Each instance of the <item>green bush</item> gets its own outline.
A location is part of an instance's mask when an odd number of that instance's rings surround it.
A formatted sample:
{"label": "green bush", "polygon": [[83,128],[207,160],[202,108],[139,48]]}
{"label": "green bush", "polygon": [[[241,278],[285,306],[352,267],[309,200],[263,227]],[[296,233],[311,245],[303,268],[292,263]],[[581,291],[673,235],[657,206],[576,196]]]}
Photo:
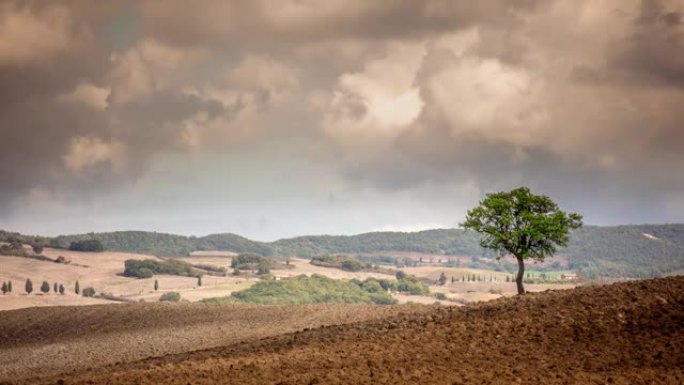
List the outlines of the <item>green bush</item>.
{"label": "green bush", "polygon": [[179,302],[181,298],[181,295],[177,292],[168,292],[161,295],[159,301],[164,302]]}
{"label": "green bush", "polygon": [[202,302],[217,303],[232,302],[262,304],[298,304],[321,303],[360,303],[393,304],[397,302],[389,293],[369,291],[364,286],[373,290],[377,289],[376,285],[363,282],[356,283],[350,280],[337,280],[315,274],[309,277],[304,275],[278,280],[270,280],[258,282],[249,288],[235,293],[228,297],[208,299]]}
{"label": "green bush", "polygon": [[75,241],[71,242],[68,248],[73,251],[92,252],[100,252],[104,251],[104,247],[100,241],[95,239],[90,239],[86,240]]}
{"label": "green bush", "polygon": [[129,259],[124,262],[125,266],[123,275],[128,277],[145,278],[149,278],[156,274],[164,274],[181,276],[196,277],[200,276],[201,272],[193,268],[192,265],[182,261],[173,259],[171,260],[158,261],[153,259],[139,260]]}
{"label": "green bush", "polygon": [[344,255],[324,255],[313,257],[310,262],[310,263],[314,265],[326,267],[337,268],[347,271],[354,272],[372,268],[372,264],[364,263],[353,257]]}
{"label": "green bush", "polygon": [[91,287],[88,287],[82,290],[82,292],[84,297],[94,297],[96,292],[95,293],[95,289]]}

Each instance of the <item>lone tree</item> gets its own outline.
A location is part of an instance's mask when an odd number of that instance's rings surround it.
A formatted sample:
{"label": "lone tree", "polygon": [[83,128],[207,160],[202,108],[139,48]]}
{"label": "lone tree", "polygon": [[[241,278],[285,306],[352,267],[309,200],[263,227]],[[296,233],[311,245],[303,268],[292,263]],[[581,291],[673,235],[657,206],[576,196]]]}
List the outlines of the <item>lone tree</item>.
{"label": "lone tree", "polygon": [[56,281],[53,285],[53,290],[56,294],[58,291],[58,284]]}
{"label": "lone tree", "polygon": [[27,294],[31,294],[31,293],[33,290],[33,285],[31,280],[29,279],[27,279],[25,285],[25,290]]}
{"label": "lone tree", "polygon": [[75,294],[80,294],[80,285],[78,279],[75,283]]}
{"label": "lone tree", "polygon": [[524,260],[531,259],[542,262],[547,256],[552,256],[557,247],[566,246],[569,240],[568,231],[582,227],[582,215],[575,213],[565,213],[547,196],[533,194],[527,187],[521,187],[507,192],[490,193],[480,202],[478,206],[468,211],[465,222],[460,225],[464,228],[474,230],[483,235],[480,246],[497,252],[497,259],[508,253],[512,254],[518,262],[518,272],[515,280],[517,287],[518,294],[524,294],[523,280],[525,271]]}
{"label": "lone tree", "polygon": [[10,280],[7,285],[8,287],[8,292],[12,292],[12,281]]}
{"label": "lone tree", "polygon": [[41,286],[41,291],[46,294],[50,291],[50,285],[47,281],[43,281],[42,285]]}
{"label": "lone tree", "polygon": [[154,284],[154,289],[156,292],[159,288],[159,284],[157,279],[155,279]]}

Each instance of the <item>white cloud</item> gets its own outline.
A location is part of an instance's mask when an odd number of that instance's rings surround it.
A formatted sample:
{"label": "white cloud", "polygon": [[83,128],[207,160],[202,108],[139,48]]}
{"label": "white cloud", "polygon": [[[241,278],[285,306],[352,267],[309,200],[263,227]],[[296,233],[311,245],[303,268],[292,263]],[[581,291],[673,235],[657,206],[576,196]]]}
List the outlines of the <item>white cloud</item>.
{"label": "white cloud", "polygon": [[87,83],[82,83],[77,85],[72,92],[60,95],[58,100],[66,102],[76,102],[85,104],[87,106],[96,110],[105,110],[108,105],[107,99],[111,90],[109,87],[99,87],[95,85]]}
{"label": "white cloud", "polygon": [[63,160],[68,169],[76,173],[80,172],[88,168],[104,163],[108,163],[113,171],[120,174],[125,169],[127,162],[126,154],[127,152],[126,147],[122,142],[115,140],[107,142],[100,138],[79,137],[71,140],[69,151],[63,158]]}
{"label": "white cloud", "polygon": [[362,73],[346,73],[340,77],[324,121],[325,130],[333,136],[345,140],[354,140],[387,136],[392,137],[415,121],[422,110],[424,103],[414,82],[425,53],[424,43],[398,43],[389,45],[387,53],[383,58],[367,62]]}

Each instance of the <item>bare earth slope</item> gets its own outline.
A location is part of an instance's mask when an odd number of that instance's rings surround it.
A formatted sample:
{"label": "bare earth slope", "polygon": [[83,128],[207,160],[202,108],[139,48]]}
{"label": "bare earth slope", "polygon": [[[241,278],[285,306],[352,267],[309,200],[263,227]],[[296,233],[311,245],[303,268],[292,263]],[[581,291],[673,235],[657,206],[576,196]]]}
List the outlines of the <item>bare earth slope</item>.
{"label": "bare earth slope", "polygon": [[[684,276],[533,294],[458,308],[433,308],[428,311],[391,315],[383,319],[344,325],[329,326],[201,351],[184,353],[71,373],[48,379],[43,382],[74,384],[94,383],[247,384],[339,384],[506,384],[517,383],[540,384],[684,384]],[[41,383],[35,379],[26,383]]]}
{"label": "bare earth slope", "polygon": [[92,368],[115,363],[137,361],[141,359],[216,347],[327,325],[361,321],[388,316],[403,311],[422,311],[406,307],[392,307],[375,305],[351,305],[329,304],[292,306],[222,305],[200,304],[166,304],[162,303],[142,304],[128,304],[31,308],[0,312],[0,380],[14,380],[28,377],[53,375],[68,371]]}

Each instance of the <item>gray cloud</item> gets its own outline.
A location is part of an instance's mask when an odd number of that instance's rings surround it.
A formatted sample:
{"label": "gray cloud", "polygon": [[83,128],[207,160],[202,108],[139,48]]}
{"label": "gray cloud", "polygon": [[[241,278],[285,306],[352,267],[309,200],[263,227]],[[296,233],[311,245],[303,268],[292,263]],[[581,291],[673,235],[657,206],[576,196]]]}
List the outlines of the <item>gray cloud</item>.
{"label": "gray cloud", "polygon": [[[684,161],[684,111],[684,9],[678,1],[478,1],[333,1],[231,2],[208,0],[198,5],[183,1],[103,2],[5,2],[0,8],[0,107],[0,213],[10,227],[27,207],[49,207],[55,214],[88,201],[115,202],[129,190],[146,186],[162,172],[170,198],[169,213],[176,207],[220,207],[227,216],[235,205],[288,204],[276,191],[289,191],[291,196],[336,196],[335,202],[354,202],[349,211],[361,212],[365,196],[383,196],[386,215],[413,197],[422,223],[448,222],[426,217],[443,210],[448,193],[467,205],[484,192],[524,184],[548,193],[579,210],[591,211],[596,222],[673,220],[683,215],[684,181],[677,177]],[[193,172],[159,168],[166,158],[191,160],[207,156],[219,164],[212,173],[195,172],[192,194],[180,192]],[[328,198],[296,203],[303,213],[326,209]],[[120,207],[153,205],[143,192]],[[238,189],[236,201],[223,200],[213,190]],[[369,219],[353,228],[378,228],[388,224]],[[213,186],[212,178],[241,181],[235,185]]]}

